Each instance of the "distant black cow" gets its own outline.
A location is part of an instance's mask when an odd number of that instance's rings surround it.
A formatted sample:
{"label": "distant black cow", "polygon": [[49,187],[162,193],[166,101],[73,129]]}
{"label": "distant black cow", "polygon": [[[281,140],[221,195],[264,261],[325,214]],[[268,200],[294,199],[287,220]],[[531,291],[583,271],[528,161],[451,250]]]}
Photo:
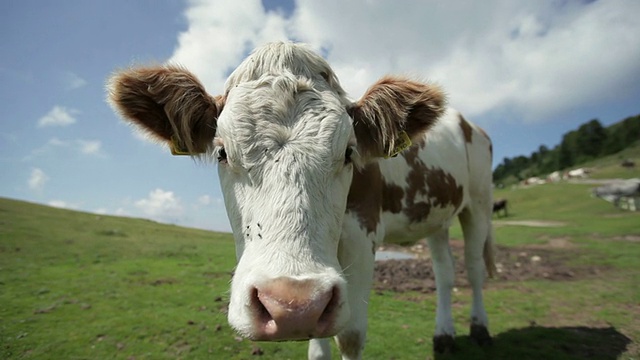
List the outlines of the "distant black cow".
{"label": "distant black cow", "polygon": [[594,195],[607,201],[614,203],[615,206],[619,206],[621,198],[631,198],[640,197],[640,179],[630,179],[626,180],[614,182],[598,187],[593,190],[593,195]]}
{"label": "distant black cow", "polygon": [[493,202],[493,213],[498,213],[498,216],[500,216],[500,211],[503,210],[504,216],[507,217],[508,215],[507,203],[507,199],[498,199]]}
{"label": "distant black cow", "polygon": [[625,168],[629,168],[630,169],[635,167],[635,162],[629,159],[626,159],[622,161],[621,166]]}

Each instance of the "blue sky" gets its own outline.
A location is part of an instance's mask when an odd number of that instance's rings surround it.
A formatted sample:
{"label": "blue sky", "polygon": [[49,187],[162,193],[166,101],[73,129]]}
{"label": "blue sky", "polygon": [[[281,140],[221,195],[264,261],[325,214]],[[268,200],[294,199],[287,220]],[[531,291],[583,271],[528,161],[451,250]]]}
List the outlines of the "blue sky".
{"label": "blue sky", "polygon": [[595,117],[606,125],[640,112],[640,26],[637,21],[640,5],[637,0],[561,1],[544,2],[489,0],[484,2],[392,1],[191,1],[167,0],[59,1],[11,0],[0,2],[0,101],[3,111],[0,132],[0,196],[99,213],[141,217],[188,226],[228,231],[229,227],[221,198],[215,166],[199,164],[187,158],[170,156],[167,150],[143,139],[117,118],[105,101],[105,80],[114,70],[136,64],[178,62],[195,72],[213,95],[221,91],[227,75],[252,48],[268,41],[292,39],[309,43],[329,60],[346,90],[356,99],[379,77],[390,72],[436,81],[448,91],[451,105],[487,130],[494,142],[495,164],[504,158],[533,152],[542,144],[552,147],[560,141],[562,134]]}

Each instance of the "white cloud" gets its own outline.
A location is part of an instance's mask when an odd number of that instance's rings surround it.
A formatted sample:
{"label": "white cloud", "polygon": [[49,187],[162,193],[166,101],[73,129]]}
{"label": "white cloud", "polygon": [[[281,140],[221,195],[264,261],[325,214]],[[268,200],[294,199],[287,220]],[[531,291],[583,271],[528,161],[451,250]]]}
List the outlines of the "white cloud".
{"label": "white cloud", "polygon": [[80,152],[87,155],[100,155],[102,154],[101,147],[102,146],[101,141],[97,140],[78,140],[79,148]]}
{"label": "white cloud", "polygon": [[203,195],[198,198],[198,203],[201,205],[206,206],[211,204],[212,202],[212,200],[210,196],[208,195]]}
{"label": "white cloud", "polygon": [[28,161],[40,156],[53,154],[58,149],[64,149],[68,152],[80,153],[85,155],[103,158],[107,156],[102,149],[102,144],[100,140],[91,140],[77,139],[72,141],[62,140],[56,137],[49,140],[42,146],[31,151],[31,153],[22,160]]}
{"label": "white cloud", "polygon": [[55,137],[49,140],[45,146],[62,147],[64,147],[69,146],[68,142],[61,140]]}
{"label": "white cloud", "polygon": [[129,216],[130,214],[130,212],[123,208],[118,208],[114,213],[114,215],[121,216]]}
{"label": "white cloud", "polygon": [[28,186],[31,190],[39,192],[43,190],[45,185],[49,181],[50,177],[46,175],[44,171],[38,168],[33,168],[30,176],[27,182]]}
{"label": "white cloud", "polygon": [[87,81],[78,75],[72,72],[66,72],[64,75],[64,80],[65,86],[68,90],[72,90],[77,89],[83,87],[87,85]]}
{"label": "white cloud", "polygon": [[264,11],[260,1],[235,2],[194,0],[186,12],[189,29],[180,35],[178,45],[171,60],[182,63],[196,73],[213,93],[221,91],[228,72],[238,65],[248,50],[264,42],[288,38],[307,42],[326,55],[347,91],[357,98],[377,79],[387,73],[397,73],[438,81],[450,95],[450,103],[471,116],[507,110],[524,121],[540,121],[577,106],[596,105],[640,90],[640,24],[635,16],[640,12],[640,2],[633,0],[542,2],[516,2],[505,0],[489,0],[481,2],[461,2],[414,1],[401,6],[393,2],[327,0],[323,1],[298,1],[292,17]]}
{"label": "white cloud", "polygon": [[184,208],[180,199],[171,191],[165,191],[159,188],[150,192],[148,197],[135,202],[134,205],[146,215],[156,220],[163,221],[170,221],[174,222],[181,218],[184,213]]}
{"label": "white cloud", "polygon": [[185,13],[189,26],[188,30],[179,35],[177,48],[169,61],[184,65],[199,76],[201,80],[211,92],[222,92],[224,82],[229,72],[235,68],[250,50],[264,42],[276,40],[287,40],[285,29],[286,21],[279,15],[272,13],[265,13],[260,0],[234,1],[218,0],[214,1],[204,0],[192,0],[189,7]]}
{"label": "white cloud", "polygon": [[48,202],[48,205],[54,207],[66,209],[79,209],[79,205],[66,202],[62,200],[52,200]]}
{"label": "white cloud", "polygon": [[49,112],[38,120],[38,127],[61,126],[67,126],[76,123],[74,115],[79,113],[79,111],[75,109],[68,109],[62,106],[55,106]]}

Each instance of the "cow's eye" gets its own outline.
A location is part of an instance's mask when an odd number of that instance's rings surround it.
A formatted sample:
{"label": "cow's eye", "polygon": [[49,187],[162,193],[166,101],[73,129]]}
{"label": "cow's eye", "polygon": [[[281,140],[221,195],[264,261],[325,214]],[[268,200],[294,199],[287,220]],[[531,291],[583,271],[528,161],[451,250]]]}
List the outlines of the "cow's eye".
{"label": "cow's eye", "polygon": [[345,153],[345,158],[344,162],[346,166],[352,162],[352,157],[353,151],[352,147],[347,147]]}
{"label": "cow's eye", "polygon": [[224,147],[220,147],[217,153],[217,159],[219,163],[227,163],[227,155],[225,150]]}

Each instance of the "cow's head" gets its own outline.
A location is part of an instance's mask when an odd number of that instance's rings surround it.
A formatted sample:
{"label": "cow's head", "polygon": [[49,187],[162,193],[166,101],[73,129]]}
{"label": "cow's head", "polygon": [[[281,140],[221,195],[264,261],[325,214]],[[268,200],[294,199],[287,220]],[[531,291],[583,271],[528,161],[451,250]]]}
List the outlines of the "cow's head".
{"label": "cow's head", "polygon": [[349,320],[345,278],[337,255],[342,223],[354,168],[370,161],[392,155],[406,138],[417,138],[431,126],[444,109],[444,96],[437,87],[398,78],[387,77],[375,83],[357,103],[348,100],[335,75],[325,60],[304,46],[287,43],[273,43],[256,50],[229,77],[224,95],[212,97],[191,73],[180,67],[168,66],[135,68],[116,73],[109,82],[109,100],[122,116],[157,138],[170,144],[175,153],[184,153],[216,160],[227,212],[233,229],[238,263],[232,283],[229,316],[230,324],[243,335],[256,340],[280,340],[332,336]]}

